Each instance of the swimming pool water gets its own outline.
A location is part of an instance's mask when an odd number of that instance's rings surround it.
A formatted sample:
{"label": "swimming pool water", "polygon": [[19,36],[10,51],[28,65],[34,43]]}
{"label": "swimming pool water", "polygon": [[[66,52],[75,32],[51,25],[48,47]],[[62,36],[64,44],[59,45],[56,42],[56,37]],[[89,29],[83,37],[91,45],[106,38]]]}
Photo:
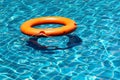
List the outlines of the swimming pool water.
{"label": "swimming pool water", "polygon": [[[0,0],[0,80],[119,80],[120,78],[120,0],[60,0],[4,0]],[[77,30],[70,34],[62,36],[45,38],[45,37],[38,38],[25,35],[20,32],[20,27],[23,22],[32,18],[42,17],[43,16],[60,16],[70,18],[77,22]],[[49,25],[55,27],[60,25]],[[43,24],[42,27],[46,27]]]}

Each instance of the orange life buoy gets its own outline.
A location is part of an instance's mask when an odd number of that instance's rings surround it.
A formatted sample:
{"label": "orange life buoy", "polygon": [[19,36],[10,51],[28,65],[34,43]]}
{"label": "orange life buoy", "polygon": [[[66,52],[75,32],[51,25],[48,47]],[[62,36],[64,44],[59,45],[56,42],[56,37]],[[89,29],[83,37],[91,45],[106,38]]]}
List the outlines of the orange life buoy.
{"label": "orange life buoy", "polygon": [[[54,16],[50,16],[48,17],[44,17],[32,19],[27,21],[22,24],[20,30],[21,28],[21,32],[23,32],[25,34],[32,36],[57,36],[67,34],[75,30],[76,28],[76,23],[72,20],[68,18]],[[41,29],[33,28],[33,27],[37,25],[44,24],[48,24],[49,23],[58,24],[62,24],[65,26],[54,28],[44,28],[46,29],[39,28]]]}

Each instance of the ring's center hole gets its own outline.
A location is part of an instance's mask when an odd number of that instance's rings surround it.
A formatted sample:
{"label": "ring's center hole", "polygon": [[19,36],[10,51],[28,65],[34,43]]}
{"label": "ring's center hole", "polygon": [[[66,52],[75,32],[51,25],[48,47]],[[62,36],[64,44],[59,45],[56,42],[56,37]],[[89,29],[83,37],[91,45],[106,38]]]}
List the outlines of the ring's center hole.
{"label": "ring's center hole", "polygon": [[40,24],[42,25],[33,26],[36,28],[55,28],[63,26],[62,24]]}

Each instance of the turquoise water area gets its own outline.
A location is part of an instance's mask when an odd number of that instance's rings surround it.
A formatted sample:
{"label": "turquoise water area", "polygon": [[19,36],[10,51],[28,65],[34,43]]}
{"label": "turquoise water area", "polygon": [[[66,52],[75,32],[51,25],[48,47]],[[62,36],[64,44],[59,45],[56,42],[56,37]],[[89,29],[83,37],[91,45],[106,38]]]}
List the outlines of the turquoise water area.
{"label": "turquoise water area", "polygon": [[[0,0],[0,80],[120,80],[120,0]],[[34,18],[41,17],[44,16],[60,16],[69,18],[75,20],[77,23],[77,29],[70,34],[62,36],[52,37],[45,38],[45,37],[38,38],[25,35],[20,32],[20,28],[21,24],[27,20]],[[49,24],[47,26],[52,27],[56,27],[61,25]],[[46,28],[46,24],[41,26]]]}

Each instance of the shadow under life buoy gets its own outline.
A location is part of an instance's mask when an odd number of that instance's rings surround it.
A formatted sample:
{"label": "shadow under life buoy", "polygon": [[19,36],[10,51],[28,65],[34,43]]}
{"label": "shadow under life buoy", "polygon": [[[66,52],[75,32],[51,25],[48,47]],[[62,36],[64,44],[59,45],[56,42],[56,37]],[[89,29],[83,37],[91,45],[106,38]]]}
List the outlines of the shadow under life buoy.
{"label": "shadow under life buoy", "polygon": [[82,41],[83,40],[76,35],[66,35],[69,39],[70,40],[66,43],[67,47],[61,48],[58,46],[46,46],[42,45],[36,41],[40,38],[36,37],[32,37],[28,39],[30,40],[27,41],[27,46],[29,46],[37,50],[62,50],[71,48],[76,46],[81,45]]}

